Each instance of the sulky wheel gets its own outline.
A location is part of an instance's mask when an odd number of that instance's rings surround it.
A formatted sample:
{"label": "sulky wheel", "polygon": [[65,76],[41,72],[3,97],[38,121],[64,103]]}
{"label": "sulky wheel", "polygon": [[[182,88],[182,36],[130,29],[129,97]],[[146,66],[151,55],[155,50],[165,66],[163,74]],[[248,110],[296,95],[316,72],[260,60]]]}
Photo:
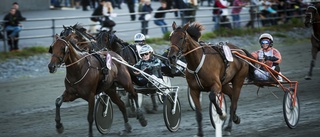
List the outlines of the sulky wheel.
{"label": "sulky wheel", "polygon": [[299,121],[300,113],[300,105],[298,95],[294,95],[293,89],[289,89],[291,90],[287,90],[285,93],[283,101],[283,112],[285,120],[286,123],[288,127],[292,129],[296,127]]}
{"label": "sulky wheel", "polygon": [[113,109],[111,101],[109,97],[110,96],[104,95],[100,95],[102,96],[98,98],[95,105],[95,120],[96,126],[98,130],[101,134],[106,134],[110,132],[110,130],[113,120]]}
{"label": "sulky wheel", "polygon": [[167,94],[167,95],[164,100],[163,109],[164,120],[167,128],[169,131],[173,132],[178,131],[181,120],[181,107],[179,99],[177,97],[175,112],[172,111],[174,106],[174,94]]}
{"label": "sulky wheel", "polygon": [[[212,124],[213,128],[215,128],[215,123],[219,122],[223,122],[222,125],[223,127],[224,123],[225,125],[226,119],[225,120],[221,120],[218,113],[217,114],[216,109],[214,105],[212,104],[214,103],[210,103],[209,108],[210,108],[209,112],[211,124]],[[220,102],[217,95],[216,98],[218,105],[221,106],[222,112],[223,110],[226,114],[227,112],[227,105],[226,100],[224,95],[222,99],[224,100],[220,101],[223,103],[220,105]]]}

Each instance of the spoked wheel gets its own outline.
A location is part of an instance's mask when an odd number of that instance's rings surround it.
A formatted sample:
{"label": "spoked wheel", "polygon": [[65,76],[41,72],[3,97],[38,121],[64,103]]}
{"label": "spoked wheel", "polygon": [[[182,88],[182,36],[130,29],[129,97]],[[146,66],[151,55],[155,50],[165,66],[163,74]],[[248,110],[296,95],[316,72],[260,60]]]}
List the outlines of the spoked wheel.
{"label": "spoked wheel", "polygon": [[[215,128],[215,123],[222,123],[222,127],[223,127],[226,121],[226,118],[225,120],[221,120],[218,113],[217,112],[215,107],[213,103],[210,103],[209,107],[210,107],[209,113],[210,117],[211,125],[212,123],[213,128]],[[225,95],[222,96],[221,94],[220,96],[216,96],[216,100],[218,104],[222,110],[223,111],[226,113],[227,113],[227,105],[225,97]]]}
{"label": "spoked wheel", "polygon": [[[181,107],[179,99],[177,98],[176,104],[174,103],[175,95],[173,94],[167,94],[167,95],[164,100],[163,109],[164,120],[167,128],[169,131],[173,132],[178,131],[181,120]],[[176,106],[175,109],[174,108],[173,110],[174,106]]]}
{"label": "spoked wheel", "polygon": [[[171,85],[171,81],[169,77],[167,76],[163,76],[163,82],[170,87]],[[163,96],[161,94],[157,94],[158,96],[159,101],[162,105],[164,101],[163,99]],[[168,89],[164,91],[167,93],[168,93],[171,91]]]}
{"label": "spoked wheel", "polygon": [[300,113],[300,107],[298,95],[294,95],[293,89],[289,89],[291,90],[287,90],[285,93],[283,101],[283,112],[285,120],[286,123],[288,127],[292,129],[296,127],[299,121]]}
{"label": "spoked wheel", "polygon": [[[196,109],[195,105],[191,96],[190,92],[190,88],[188,87],[187,89],[188,101],[191,108],[191,109],[195,111]],[[202,94],[200,91],[200,104],[202,101]]]}
{"label": "spoked wheel", "polygon": [[113,120],[113,109],[111,101],[109,97],[110,96],[104,95],[100,95],[102,96],[98,98],[95,105],[95,123],[98,130],[101,134],[106,134],[110,132],[110,130]]}

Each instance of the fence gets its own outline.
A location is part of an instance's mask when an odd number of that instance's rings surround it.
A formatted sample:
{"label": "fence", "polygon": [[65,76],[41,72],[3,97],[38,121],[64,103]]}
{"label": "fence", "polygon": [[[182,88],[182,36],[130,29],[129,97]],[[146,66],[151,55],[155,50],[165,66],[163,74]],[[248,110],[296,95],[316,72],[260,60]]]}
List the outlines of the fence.
{"label": "fence", "polygon": [[[89,27],[97,24],[89,21],[91,16],[82,16],[74,17],[47,18],[29,19],[22,23],[27,23],[32,24],[22,29],[23,33],[28,31],[27,35],[20,35],[19,39],[22,40],[33,39],[48,38],[52,38],[52,40],[58,29],[62,29],[65,22],[69,23],[75,20],[80,20],[84,27]],[[140,31],[141,27],[140,26],[140,21],[125,21],[133,14],[124,13],[122,14],[118,14],[116,20],[115,20],[117,24],[114,29],[117,30],[118,34],[127,34],[132,33],[129,38],[124,38],[119,36],[125,40],[131,40],[135,32]],[[213,16],[212,11],[215,8],[208,7],[206,8],[202,7],[195,10],[197,11],[196,16],[186,16],[185,18],[193,17],[196,18],[196,21],[199,22],[207,28],[214,27],[212,26],[216,23],[212,21]],[[241,18],[242,26],[246,26],[242,23],[251,21],[250,20],[250,13],[249,11],[250,7],[245,7],[240,14]],[[157,26],[153,24],[154,18],[150,19],[151,25],[147,28],[150,30],[158,37],[162,36],[161,27]],[[262,19],[257,16],[261,13],[258,12],[253,14],[255,17],[253,21],[255,27],[262,27],[261,23]],[[177,23],[181,21],[181,19],[174,16],[168,13],[167,14],[165,20],[167,22],[176,21]],[[273,19],[278,20],[282,18],[288,19],[294,17],[302,17],[302,14],[289,16],[287,14],[283,17],[273,17],[268,19]],[[2,30],[4,35],[3,43],[5,53],[7,50],[7,37],[5,31],[6,30]],[[175,11],[179,13],[185,11],[192,10],[196,9],[180,9]],[[230,12],[233,7],[229,7],[229,11],[228,16],[231,22],[231,16]],[[294,9],[292,10],[285,10],[284,13],[296,11]],[[143,13],[134,13],[138,16]],[[168,22],[167,28],[171,26]],[[214,29],[208,29],[206,31],[211,31]],[[164,12],[174,12],[172,11],[161,11]],[[220,24],[224,24],[223,22],[219,22]],[[32,25],[34,24],[42,24],[40,25]],[[156,13],[157,11],[152,12]]]}

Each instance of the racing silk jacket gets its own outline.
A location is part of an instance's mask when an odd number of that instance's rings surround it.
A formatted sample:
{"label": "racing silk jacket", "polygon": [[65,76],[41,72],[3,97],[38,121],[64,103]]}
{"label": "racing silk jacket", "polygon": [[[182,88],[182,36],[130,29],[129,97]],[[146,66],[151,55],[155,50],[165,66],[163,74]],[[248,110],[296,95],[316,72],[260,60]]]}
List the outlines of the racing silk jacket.
{"label": "racing silk jacket", "polygon": [[271,61],[269,60],[265,61],[265,64],[269,66],[270,67],[278,65],[281,63],[282,59],[280,52],[276,49],[272,47],[271,47],[266,50],[261,49],[253,52],[251,54],[254,58],[260,61],[263,61],[264,60],[264,56],[274,56],[278,58],[278,60],[276,61]]}
{"label": "racing silk jacket", "polygon": [[141,59],[141,60],[134,65],[134,67],[138,68],[138,69],[142,70],[146,69],[145,72],[151,75],[154,75],[159,78],[162,78],[161,69],[161,60],[153,56],[151,56],[149,60],[146,61]]}

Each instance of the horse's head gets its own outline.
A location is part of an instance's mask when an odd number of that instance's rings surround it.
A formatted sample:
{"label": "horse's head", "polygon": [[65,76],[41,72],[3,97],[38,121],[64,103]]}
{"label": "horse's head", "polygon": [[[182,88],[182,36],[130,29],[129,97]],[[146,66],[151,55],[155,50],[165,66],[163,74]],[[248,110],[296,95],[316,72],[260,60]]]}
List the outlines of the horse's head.
{"label": "horse's head", "polygon": [[306,14],[305,18],[305,22],[304,22],[306,27],[311,27],[314,22],[315,24],[316,18],[316,16],[319,16],[319,14],[316,7],[314,6],[308,6],[305,13]]}
{"label": "horse's head", "polygon": [[[172,26],[173,30],[170,35],[170,46],[171,44],[170,50],[168,54],[169,64],[174,67],[171,68],[175,68],[177,60],[181,57],[182,53],[186,52],[186,46],[185,46],[187,38],[188,38],[187,35],[188,35],[186,31],[188,29],[189,25],[189,23],[186,24],[182,27],[177,27],[175,22],[173,22]],[[172,71],[174,71],[173,69]]]}
{"label": "horse's head", "polygon": [[119,39],[115,34],[116,31],[110,30],[102,30],[102,32],[101,30],[97,36],[97,38],[98,44],[102,46],[102,45],[108,49],[113,51],[119,54],[120,54],[122,47],[121,43]]}
{"label": "horse's head", "polygon": [[[49,48],[49,53],[53,54],[52,55],[50,63],[48,64],[49,72],[51,73],[55,73],[57,69],[58,68],[67,60],[69,51],[69,42],[67,40],[63,39],[57,35],[55,35],[56,40],[55,41]],[[66,37],[69,39],[70,37],[71,36]]]}

